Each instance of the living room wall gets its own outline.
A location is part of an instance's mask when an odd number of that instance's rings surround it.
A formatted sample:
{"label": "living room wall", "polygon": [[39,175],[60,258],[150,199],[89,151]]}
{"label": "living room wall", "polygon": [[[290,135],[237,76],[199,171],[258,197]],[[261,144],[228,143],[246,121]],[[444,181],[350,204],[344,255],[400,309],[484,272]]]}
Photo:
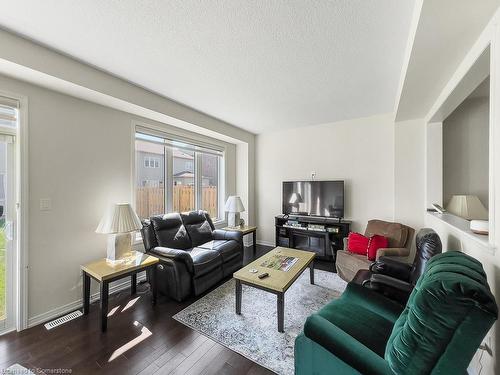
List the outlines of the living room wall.
{"label": "living room wall", "polygon": [[258,242],[274,246],[274,216],[281,213],[281,197],[282,181],[291,180],[311,179],[311,172],[316,172],[316,180],[341,179],[346,181],[345,217],[353,220],[352,230],[363,231],[368,220],[375,218],[392,220],[394,216],[394,121],[392,115],[380,115],[371,117],[320,125],[304,127],[258,135],[256,142],[256,190],[258,233]]}
{"label": "living room wall", "polygon": [[[81,296],[81,279],[80,264],[105,256],[106,236],[93,233],[108,204],[119,201],[131,202],[132,193],[132,144],[133,120],[166,127],[170,131],[194,138],[207,140],[207,138],[146,119],[0,75],[0,89],[27,96],[29,115],[29,229],[28,316],[30,325],[52,318],[70,308],[79,308]],[[226,194],[236,194],[236,145],[218,141],[226,146]],[[51,198],[53,208],[49,211],[40,211],[39,198]],[[97,292],[95,283],[93,292]]]}

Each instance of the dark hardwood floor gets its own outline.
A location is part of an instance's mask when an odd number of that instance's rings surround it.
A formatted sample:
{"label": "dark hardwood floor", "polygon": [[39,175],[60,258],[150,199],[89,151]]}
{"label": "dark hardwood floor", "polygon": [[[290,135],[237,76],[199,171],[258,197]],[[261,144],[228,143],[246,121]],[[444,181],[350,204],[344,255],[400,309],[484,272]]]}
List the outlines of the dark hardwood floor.
{"label": "dark hardwood floor", "polygon": [[[195,298],[179,303],[160,296],[155,308],[151,307],[148,286],[144,284],[137,287],[137,295],[131,297],[128,289],[110,296],[109,307],[108,330],[105,334],[101,334],[98,323],[98,305],[92,303],[89,316],[81,317],[49,331],[41,325],[19,332],[14,332],[0,337],[0,369],[6,368],[16,362],[36,372],[46,369],[45,374],[62,373],[83,374],[233,374],[241,375],[272,374],[272,372],[174,320],[172,316],[196,300]],[[333,263],[317,262],[317,269],[333,270]],[[251,248],[245,248],[244,264],[252,261]],[[270,247],[258,246],[257,257],[269,251]]]}

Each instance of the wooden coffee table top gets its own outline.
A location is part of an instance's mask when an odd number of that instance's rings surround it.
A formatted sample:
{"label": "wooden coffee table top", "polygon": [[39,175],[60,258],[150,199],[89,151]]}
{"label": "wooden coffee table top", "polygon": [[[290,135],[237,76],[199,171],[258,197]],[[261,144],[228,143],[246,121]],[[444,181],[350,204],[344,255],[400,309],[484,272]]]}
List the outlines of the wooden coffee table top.
{"label": "wooden coffee table top", "polygon": [[[277,247],[261,257],[234,273],[233,277],[245,283],[254,285],[254,286],[279,292],[285,292],[308,266],[314,260],[315,254],[312,252],[293,249],[281,247]],[[277,270],[260,265],[268,259],[276,255],[283,255],[298,258],[298,261],[287,271]],[[266,272],[270,275],[263,279],[259,279],[258,275]],[[257,269],[258,273],[252,273],[248,271],[252,269]]]}

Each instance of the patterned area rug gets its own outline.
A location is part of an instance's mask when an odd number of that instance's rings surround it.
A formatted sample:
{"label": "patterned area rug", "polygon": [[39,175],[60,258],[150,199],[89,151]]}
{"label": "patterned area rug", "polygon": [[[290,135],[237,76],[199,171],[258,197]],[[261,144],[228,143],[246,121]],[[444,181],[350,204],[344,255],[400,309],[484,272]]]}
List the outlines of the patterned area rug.
{"label": "patterned area rug", "polygon": [[281,375],[294,374],[294,340],[301,331],[307,317],[312,313],[318,310],[332,299],[337,298],[341,295],[347,284],[337,274],[319,270],[315,270],[315,285],[309,284],[309,273],[307,269],[285,293],[285,333],[278,333],[277,328],[277,308],[276,295],[251,287],[243,285],[242,304],[242,316],[235,315],[235,281],[232,279],[178,313],[173,318],[209,337],[232,350],[269,369]]}

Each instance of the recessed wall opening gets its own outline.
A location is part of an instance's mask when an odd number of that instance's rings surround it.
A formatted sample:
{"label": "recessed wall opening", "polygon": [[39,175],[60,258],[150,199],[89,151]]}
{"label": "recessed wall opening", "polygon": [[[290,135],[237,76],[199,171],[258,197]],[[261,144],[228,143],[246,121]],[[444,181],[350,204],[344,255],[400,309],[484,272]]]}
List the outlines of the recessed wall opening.
{"label": "recessed wall opening", "polygon": [[490,80],[489,75],[443,122],[443,202],[448,212],[467,219],[488,220],[489,192],[489,117],[490,95]]}
{"label": "recessed wall opening", "polygon": [[[439,99],[428,118],[426,133],[426,203],[429,213],[465,235],[478,241],[483,245],[492,246],[494,240],[492,232],[495,208],[492,165],[492,151],[494,147],[492,140],[490,101],[491,92],[490,85],[490,45],[477,58],[449,92],[449,94]],[[432,212],[432,208],[435,203],[445,208],[446,213]]]}

